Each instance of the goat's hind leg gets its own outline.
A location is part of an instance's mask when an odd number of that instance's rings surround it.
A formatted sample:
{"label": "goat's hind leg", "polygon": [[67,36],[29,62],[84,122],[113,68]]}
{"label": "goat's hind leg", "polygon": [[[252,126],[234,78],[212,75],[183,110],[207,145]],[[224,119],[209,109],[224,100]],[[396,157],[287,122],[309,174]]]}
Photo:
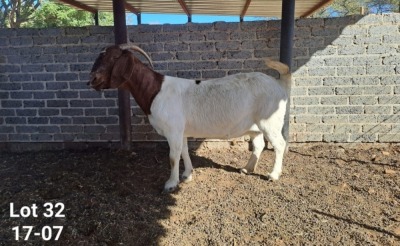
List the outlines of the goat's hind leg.
{"label": "goat's hind leg", "polygon": [[183,138],[182,151],[182,158],[184,162],[184,165],[185,169],[182,175],[182,181],[184,182],[188,182],[192,180],[192,175],[193,169],[191,160],[189,155],[188,148],[187,138],[185,137]]}
{"label": "goat's hind leg", "polygon": [[278,180],[282,172],[282,164],[287,144],[283,137],[282,133],[281,132],[281,128],[276,122],[272,122],[269,120],[262,120],[259,125],[258,125],[261,131],[263,132],[267,139],[272,145],[274,149],[275,155],[275,161],[272,172],[268,175],[271,180]]}
{"label": "goat's hind leg", "polygon": [[258,163],[261,154],[264,149],[265,145],[264,137],[262,133],[260,132],[258,133],[254,133],[250,135],[252,143],[252,153],[250,158],[246,166],[240,170],[243,173],[247,174],[249,173],[253,173]]}
{"label": "goat's hind leg", "polygon": [[272,146],[273,145],[275,153],[275,161],[272,172],[269,174],[269,178],[272,180],[278,180],[282,172],[283,158],[285,153],[286,147],[286,143],[282,135],[277,135],[276,139],[272,140],[271,141]]}

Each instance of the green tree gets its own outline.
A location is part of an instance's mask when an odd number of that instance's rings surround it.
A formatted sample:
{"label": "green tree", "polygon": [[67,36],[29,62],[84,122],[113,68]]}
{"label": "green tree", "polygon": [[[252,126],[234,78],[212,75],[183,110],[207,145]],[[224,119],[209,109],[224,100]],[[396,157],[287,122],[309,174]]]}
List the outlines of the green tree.
{"label": "green tree", "polygon": [[[92,13],[85,11],[76,9],[63,4],[58,3],[51,1],[47,1],[35,12],[34,16],[30,22],[26,24],[26,27],[36,27],[41,28],[54,27],[77,26],[85,26],[94,24],[94,16]],[[112,14],[110,13],[99,13],[99,19],[100,25],[112,25],[113,21]]]}
{"label": "green tree", "polygon": [[31,20],[35,11],[39,8],[41,4],[41,0],[0,0],[0,28],[10,27],[13,28],[19,28],[25,23]]}
{"label": "green tree", "polygon": [[378,13],[378,14],[390,12],[400,12],[400,0],[368,0],[370,1],[366,1],[366,6],[368,9],[370,14],[371,13]]}
{"label": "green tree", "polygon": [[311,16],[316,17],[329,17],[344,16],[349,15],[360,14],[363,7],[365,13],[378,13],[395,12],[399,12],[400,0],[335,0],[332,4],[318,11]]}

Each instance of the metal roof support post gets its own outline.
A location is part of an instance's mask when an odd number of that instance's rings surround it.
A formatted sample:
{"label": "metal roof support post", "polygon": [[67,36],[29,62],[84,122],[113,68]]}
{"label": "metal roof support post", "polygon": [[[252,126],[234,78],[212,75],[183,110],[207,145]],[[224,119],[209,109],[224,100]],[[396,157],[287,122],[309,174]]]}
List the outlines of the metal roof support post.
{"label": "metal roof support post", "polygon": [[[288,65],[290,70],[292,66],[293,42],[294,37],[295,11],[295,0],[282,0],[282,15],[281,26],[280,49],[280,61]],[[287,142],[289,141],[289,133],[290,111],[290,90],[288,93],[288,100],[282,133],[284,137]]]}
{"label": "metal roof support post", "polygon": [[[130,94],[128,90],[118,89],[118,96],[119,116],[120,134],[120,138],[121,148],[126,150],[130,150],[131,138],[131,119],[130,98]],[[127,31],[125,9],[124,5],[126,1],[122,0],[113,0],[114,29],[115,41],[116,45],[127,43]]]}
{"label": "metal roof support post", "polygon": [[99,13],[97,10],[94,14],[94,16],[95,26],[99,26]]}
{"label": "metal roof support post", "polygon": [[142,24],[141,21],[141,13],[137,13],[137,23],[138,25]]}

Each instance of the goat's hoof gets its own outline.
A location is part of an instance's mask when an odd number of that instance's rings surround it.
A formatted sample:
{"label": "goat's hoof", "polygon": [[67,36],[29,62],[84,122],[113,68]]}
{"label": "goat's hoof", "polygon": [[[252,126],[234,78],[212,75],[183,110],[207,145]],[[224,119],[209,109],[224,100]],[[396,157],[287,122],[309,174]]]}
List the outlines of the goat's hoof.
{"label": "goat's hoof", "polygon": [[248,173],[247,169],[243,168],[241,168],[240,171],[240,173],[244,174],[248,174]]}
{"label": "goat's hoof", "polygon": [[179,182],[179,180],[178,180],[172,179],[174,180],[169,180],[165,183],[164,188],[162,192],[164,194],[172,193],[173,192],[177,190]]}
{"label": "goat's hoof", "polygon": [[280,175],[275,173],[270,173],[268,176],[268,180],[271,181],[277,181],[279,179]]}
{"label": "goat's hoof", "polygon": [[240,171],[240,173],[248,175],[247,174],[253,173],[253,171],[251,170],[249,170],[245,168],[241,168]]}
{"label": "goat's hoof", "polygon": [[164,187],[164,190],[163,188],[162,194],[169,194],[177,190],[177,186],[173,187]]}
{"label": "goat's hoof", "polygon": [[192,178],[192,174],[187,175],[189,176],[183,175],[182,174],[181,181],[185,183],[192,181],[193,177]]}

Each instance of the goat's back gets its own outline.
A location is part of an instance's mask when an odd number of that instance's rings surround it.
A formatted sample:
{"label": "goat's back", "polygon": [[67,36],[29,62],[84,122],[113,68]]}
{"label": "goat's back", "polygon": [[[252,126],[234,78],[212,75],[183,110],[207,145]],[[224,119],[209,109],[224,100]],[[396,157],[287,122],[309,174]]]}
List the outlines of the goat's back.
{"label": "goat's back", "polygon": [[[262,73],[253,73],[237,74],[218,79],[207,80],[197,84],[192,80],[187,80],[170,77],[166,77],[163,86],[162,91],[167,92],[159,98],[156,98],[164,109],[171,107],[171,110],[182,110],[186,136],[212,138],[225,138],[241,136],[257,121],[268,118],[271,114],[279,110],[280,106],[279,102],[287,100],[287,96],[285,91],[275,79]],[[181,95],[174,98],[170,95]],[[159,113],[168,112],[168,109]]]}

